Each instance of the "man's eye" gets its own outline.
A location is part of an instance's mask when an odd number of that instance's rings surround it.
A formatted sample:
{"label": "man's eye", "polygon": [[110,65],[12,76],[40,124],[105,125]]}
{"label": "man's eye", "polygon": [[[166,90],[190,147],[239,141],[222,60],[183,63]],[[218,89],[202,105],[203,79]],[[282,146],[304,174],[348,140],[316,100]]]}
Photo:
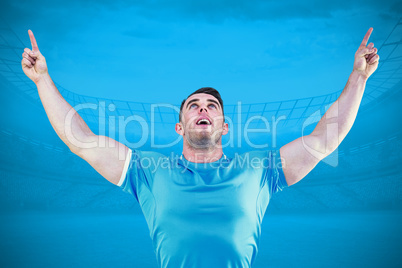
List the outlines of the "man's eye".
{"label": "man's eye", "polygon": [[208,107],[214,109],[216,109],[216,105],[214,104],[209,104]]}
{"label": "man's eye", "polygon": [[192,104],[191,106],[190,104],[190,109],[193,108],[197,108],[198,107],[197,104]]}

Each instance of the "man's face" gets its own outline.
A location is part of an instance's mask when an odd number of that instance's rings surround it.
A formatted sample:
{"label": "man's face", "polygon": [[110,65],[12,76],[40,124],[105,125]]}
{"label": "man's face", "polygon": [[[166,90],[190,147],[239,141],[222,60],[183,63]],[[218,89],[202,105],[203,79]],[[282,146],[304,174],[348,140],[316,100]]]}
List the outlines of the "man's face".
{"label": "man's face", "polygon": [[176,132],[184,137],[191,147],[196,148],[207,148],[214,147],[221,144],[221,139],[222,135],[226,135],[228,131],[228,124],[224,122],[223,111],[217,99],[211,95],[202,93],[193,95],[187,99],[183,107],[182,114],[182,122],[176,124]]}

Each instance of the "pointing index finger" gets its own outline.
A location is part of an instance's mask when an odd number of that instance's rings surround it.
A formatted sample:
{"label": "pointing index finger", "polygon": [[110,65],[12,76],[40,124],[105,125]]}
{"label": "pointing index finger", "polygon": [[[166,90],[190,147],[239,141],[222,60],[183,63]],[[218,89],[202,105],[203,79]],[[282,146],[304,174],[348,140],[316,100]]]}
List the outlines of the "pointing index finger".
{"label": "pointing index finger", "polygon": [[370,36],[373,30],[373,28],[369,28],[369,29],[366,34],[365,37],[364,37],[362,42],[360,46],[364,46],[364,47],[366,46]]}
{"label": "pointing index finger", "polygon": [[30,30],[28,30],[28,32],[30,39],[32,47],[32,51],[39,51],[37,43],[32,31]]}

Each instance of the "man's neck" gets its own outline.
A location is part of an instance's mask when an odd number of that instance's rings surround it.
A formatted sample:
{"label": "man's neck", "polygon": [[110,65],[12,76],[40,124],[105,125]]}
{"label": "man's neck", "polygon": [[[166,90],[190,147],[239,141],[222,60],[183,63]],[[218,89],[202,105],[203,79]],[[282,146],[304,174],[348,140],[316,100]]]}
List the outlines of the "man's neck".
{"label": "man's neck", "polygon": [[223,153],[222,149],[220,145],[216,146],[213,148],[194,148],[185,143],[184,145],[183,143],[183,155],[185,159],[191,162],[198,163],[208,163],[217,161],[222,157]]}

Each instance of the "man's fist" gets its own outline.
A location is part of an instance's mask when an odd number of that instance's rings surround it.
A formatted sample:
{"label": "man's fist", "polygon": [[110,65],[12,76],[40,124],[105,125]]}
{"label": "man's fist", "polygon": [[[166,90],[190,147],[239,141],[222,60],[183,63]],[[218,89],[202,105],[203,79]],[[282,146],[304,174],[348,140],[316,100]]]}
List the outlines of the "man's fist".
{"label": "man's fist", "polygon": [[366,46],[370,36],[374,28],[370,28],[366,34],[360,46],[355,55],[355,58],[353,71],[355,71],[367,78],[371,76],[372,73],[377,69],[379,61],[379,55],[377,55],[377,48],[374,48],[374,44],[372,43],[371,43],[367,46]]}
{"label": "man's fist", "polygon": [[40,52],[34,36],[31,30],[28,30],[28,35],[29,33],[32,49],[25,48],[22,54],[23,58],[21,64],[22,64],[22,68],[25,74],[35,83],[39,82],[42,76],[46,75],[48,71],[46,62],[44,56]]}

